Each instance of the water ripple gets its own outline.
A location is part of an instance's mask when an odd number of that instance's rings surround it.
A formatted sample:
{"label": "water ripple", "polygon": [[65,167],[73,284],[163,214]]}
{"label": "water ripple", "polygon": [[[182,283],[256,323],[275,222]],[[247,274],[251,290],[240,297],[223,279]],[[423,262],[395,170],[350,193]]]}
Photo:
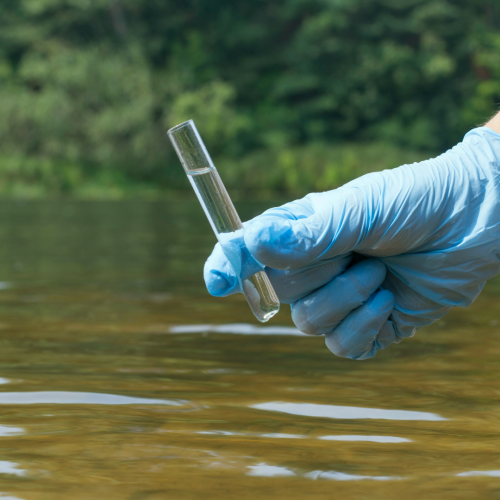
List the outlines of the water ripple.
{"label": "water ripple", "polygon": [[269,477],[280,477],[295,476],[296,474],[291,470],[284,467],[268,465],[264,463],[259,464],[254,466],[247,466],[251,470],[246,474],[250,476]]}
{"label": "water ripple", "polygon": [[16,462],[4,461],[0,461],[0,474],[7,474],[20,476],[24,476],[26,473],[26,471],[22,469],[19,469],[19,464],[15,463]]}
{"label": "water ripple", "polygon": [[304,336],[304,334],[297,329],[290,327],[270,326],[262,327],[249,324],[239,323],[234,324],[216,325],[204,324],[206,325],[182,325],[171,327],[168,332],[175,334],[196,333],[219,333],[228,334],[251,335],[283,335]]}
{"label": "water ripple", "polygon": [[340,481],[348,481],[371,480],[380,481],[399,480],[405,478],[393,476],[367,476],[348,474],[340,472],[334,471],[313,471],[304,475],[304,476],[315,480],[320,479],[324,479]]}
{"label": "water ripple", "polygon": [[341,441],[367,442],[386,443],[399,443],[412,442],[411,440],[404,438],[392,436],[375,436],[353,435],[329,435],[318,438],[322,440]]}
{"label": "water ripple", "polygon": [[0,404],[85,404],[108,405],[166,405],[180,407],[185,406],[188,402],[180,400],[156,399],[152,399],[132,397],[110,394],[98,393],[56,391],[42,391],[40,392],[0,392]]}
{"label": "water ripple", "polygon": [[11,436],[24,434],[25,432],[23,428],[13,426],[5,425],[0,425],[0,436]]}
{"label": "water ripple", "polygon": [[303,403],[273,402],[269,402],[249,406],[252,408],[261,410],[281,412],[295,415],[339,419],[375,419],[400,420],[443,421],[447,419],[437,414],[417,411],[395,410],[378,409],[357,407],[326,405]]}
{"label": "water ripple", "polygon": [[247,466],[247,468],[251,470],[246,474],[250,476],[267,477],[284,477],[299,476],[314,480],[323,479],[339,481],[356,481],[365,480],[384,481],[399,480],[404,479],[403,477],[391,476],[379,476],[357,475],[334,471],[325,471],[317,470],[306,473],[305,474],[299,471],[294,471],[286,467],[269,465],[265,463],[260,463],[253,466]]}
{"label": "water ripple", "polygon": [[469,471],[456,474],[457,477],[474,477],[481,476],[496,477],[500,477],[500,470],[491,470],[489,471]]}
{"label": "water ripple", "polygon": [[301,435],[292,434],[278,433],[269,433],[267,434],[262,434],[261,437],[269,438],[286,439],[302,439],[307,438],[307,436]]}
{"label": "water ripple", "polygon": [[392,444],[401,443],[408,443],[412,442],[410,439],[392,436],[355,435],[336,435],[316,436],[318,437],[297,434],[275,433],[258,433],[240,432],[216,430],[210,431],[195,431],[196,434],[206,435],[227,436],[238,436],[250,438],[261,438],[284,439],[315,439],[332,441],[355,442],[363,442],[386,443]]}

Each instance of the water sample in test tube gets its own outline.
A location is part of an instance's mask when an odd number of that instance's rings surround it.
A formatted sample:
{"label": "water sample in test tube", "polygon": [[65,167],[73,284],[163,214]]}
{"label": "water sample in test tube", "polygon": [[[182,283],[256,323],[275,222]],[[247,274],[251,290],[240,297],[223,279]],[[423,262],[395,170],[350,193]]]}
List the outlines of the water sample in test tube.
{"label": "water sample in test tube", "polygon": [[[227,258],[233,267],[237,276],[246,274],[242,269],[245,265],[242,253],[242,242],[244,229],[241,221],[193,121],[189,120],[174,127],[168,131],[168,135],[175,149],[177,154]],[[278,312],[280,305],[279,300],[265,272],[259,271],[241,281],[242,290],[253,313],[259,321],[266,322]]]}

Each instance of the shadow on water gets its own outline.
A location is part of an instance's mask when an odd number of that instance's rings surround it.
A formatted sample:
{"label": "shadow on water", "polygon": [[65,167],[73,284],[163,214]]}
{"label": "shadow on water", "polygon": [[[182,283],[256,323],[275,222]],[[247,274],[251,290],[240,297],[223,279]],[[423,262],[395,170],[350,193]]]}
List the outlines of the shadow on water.
{"label": "shadow on water", "polygon": [[[332,492],[350,499],[492,498],[500,489],[499,387],[498,362],[500,354],[500,280],[494,280],[471,308],[453,312],[442,321],[363,363],[332,357],[321,338],[303,336],[292,326],[286,306],[268,326],[257,325],[242,296],[214,300],[203,288],[202,266],[215,240],[197,203],[130,202],[0,202],[0,500],[118,499],[269,498],[278,499],[331,498]],[[265,205],[248,203],[238,207],[246,219],[265,209]]]}

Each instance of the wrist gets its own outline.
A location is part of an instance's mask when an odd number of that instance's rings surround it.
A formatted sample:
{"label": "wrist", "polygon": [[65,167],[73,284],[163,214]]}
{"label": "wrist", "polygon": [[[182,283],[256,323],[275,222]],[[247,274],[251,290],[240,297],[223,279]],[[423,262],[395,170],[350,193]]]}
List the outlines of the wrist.
{"label": "wrist", "polygon": [[497,133],[500,134],[500,113],[498,113],[485,124],[485,127],[487,127],[491,129]]}

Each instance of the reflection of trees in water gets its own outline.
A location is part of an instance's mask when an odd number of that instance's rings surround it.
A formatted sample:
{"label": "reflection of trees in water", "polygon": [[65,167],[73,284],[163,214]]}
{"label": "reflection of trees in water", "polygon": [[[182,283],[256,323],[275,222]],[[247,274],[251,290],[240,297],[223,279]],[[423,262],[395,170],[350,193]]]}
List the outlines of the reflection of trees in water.
{"label": "reflection of trees in water", "polygon": [[0,280],[45,281],[56,283],[109,280],[145,282],[140,286],[155,288],[154,282],[177,280],[189,281],[193,275],[198,282],[201,278],[202,265],[213,243],[210,229],[199,206],[194,202],[86,202],[82,201],[52,202],[31,201],[27,202],[3,202],[0,206]]}

